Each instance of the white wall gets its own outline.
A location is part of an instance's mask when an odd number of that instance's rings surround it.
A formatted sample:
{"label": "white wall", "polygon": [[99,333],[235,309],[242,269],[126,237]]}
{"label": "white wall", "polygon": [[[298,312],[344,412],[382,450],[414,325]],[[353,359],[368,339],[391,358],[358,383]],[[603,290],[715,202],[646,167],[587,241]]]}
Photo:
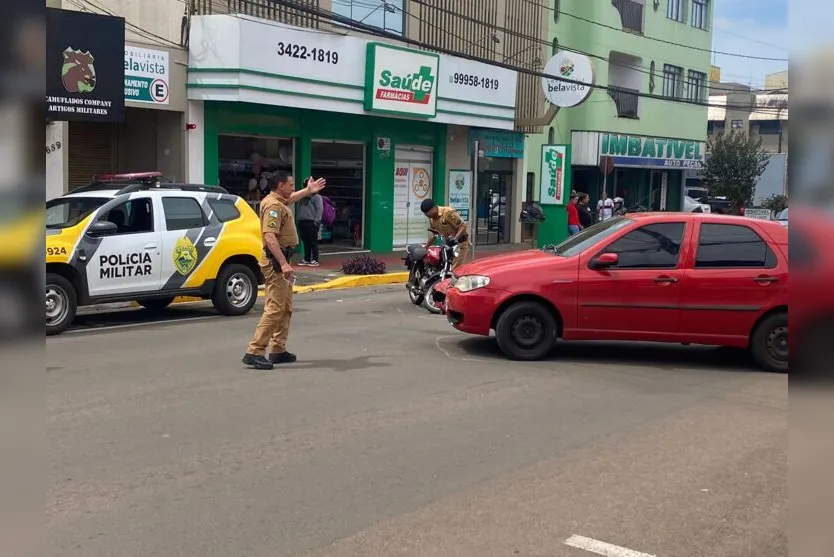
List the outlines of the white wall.
{"label": "white wall", "polygon": [[[45,170],[46,184],[46,201],[64,195],[67,188],[68,174],[68,126],[66,122],[56,122],[46,125],[46,146],[49,150],[53,144],[57,149],[46,154]],[[56,147],[60,143],[60,148]]]}
{"label": "white wall", "polygon": [[205,177],[204,174],[205,160],[204,153],[205,133],[204,124],[204,105],[203,101],[189,101],[188,106],[188,112],[186,116],[187,123],[195,125],[196,129],[185,131],[186,151],[186,165],[187,169],[185,180],[190,183],[197,184],[204,184]]}

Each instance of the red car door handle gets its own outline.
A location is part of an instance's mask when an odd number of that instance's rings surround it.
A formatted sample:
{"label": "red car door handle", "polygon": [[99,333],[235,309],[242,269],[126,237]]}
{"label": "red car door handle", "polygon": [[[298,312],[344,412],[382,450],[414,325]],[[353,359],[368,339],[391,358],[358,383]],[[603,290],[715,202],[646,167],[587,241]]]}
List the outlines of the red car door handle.
{"label": "red car door handle", "polygon": [[755,278],[754,281],[760,284],[764,285],[773,283],[778,282],[779,278],[775,277],[763,275]]}
{"label": "red car door handle", "polygon": [[661,284],[668,284],[677,283],[678,279],[673,277],[667,276],[661,276],[654,279],[654,283]]}

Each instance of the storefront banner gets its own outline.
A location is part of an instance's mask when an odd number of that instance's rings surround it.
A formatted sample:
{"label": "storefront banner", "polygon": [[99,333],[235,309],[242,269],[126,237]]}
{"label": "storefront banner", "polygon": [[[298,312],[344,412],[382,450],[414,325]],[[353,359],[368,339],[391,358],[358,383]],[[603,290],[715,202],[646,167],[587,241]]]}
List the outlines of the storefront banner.
{"label": "storefront banner", "polygon": [[700,141],[663,138],[634,135],[625,135],[606,133],[601,133],[599,150],[600,156],[611,156],[616,166],[692,169],[703,169],[705,158],[705,143]]}
{"label": "storefront banner", "polygon": [[365,98],[365,111],[398,114],[414,117],[434,118],[437,112],[439,55],[412,50],[381,43],[367,43]]}
{"label": "storefront banner", "polygon": [[541,205],[565,205],[568,200],[570,184],[570,145],[544,145],[542,148],[540,194],[539,200]]}
{"label": "storefront banner", "polygon": [[470,218],[470,213],[472,197],[472,185],[471,172],[467,170],[450,170],[448,187],[449,195],[449,206],[457,211],[463,220],[471,227]]}
{"label": "storefront banner", "polygon": [[170,91],[169,56],[167,51],[148,49],[126,45],[124,60],[125,73],[124,80],[124,94],[126,100],[134,102],[169,105]]}
{"label": "storefront banner", "polygon": [[471,129],[469,137],[469,153],[471,157],[471,150],[476,140],[479,142],[479,150],[483,152],[483,156],[487,158],[523,158],[525,150],[525,135],[521,133],[497,130]]}
{"label": "storefront banner", "polygon": [[440,66],[440,82],[438,90],[440,99],[459,101],[465,103],[477,103],[486,105],[515,108],[518,73],[512,70],[455,57],[442,56]]}
{"label": "storefront banner", "polygon": [[122,122],[125,116],[124,93],[124,62],[125,22],[122,18],[69,10],[46,8],[46,119],[57,121]]}

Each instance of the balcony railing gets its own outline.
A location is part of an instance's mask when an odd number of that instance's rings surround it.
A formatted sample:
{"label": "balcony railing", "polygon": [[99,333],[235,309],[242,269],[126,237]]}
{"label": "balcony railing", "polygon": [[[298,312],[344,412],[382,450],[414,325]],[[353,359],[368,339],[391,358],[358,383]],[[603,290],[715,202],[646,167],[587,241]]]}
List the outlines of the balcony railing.
{"label": "balcony railing", "polygon": [[639,91],[615,86],[609,86],[608,92],[616,105],[618,117],[638,119]]}
{"label": "balcony railing", "polygon": [[644,5],[633,0],[612,0],[612,4],[620,13],[623,29],[642,34],[643,33]]}
{"label": "balcony railing", "polygon": [[[287,7],[268,0],[190,0],[192,15],[228,14],[242,14],[276,21],[300,27],[320,28],[320,20],[318,16],[307,11]],[[311,10],[320,10],[320,0],[295,0],[295,3]]]}

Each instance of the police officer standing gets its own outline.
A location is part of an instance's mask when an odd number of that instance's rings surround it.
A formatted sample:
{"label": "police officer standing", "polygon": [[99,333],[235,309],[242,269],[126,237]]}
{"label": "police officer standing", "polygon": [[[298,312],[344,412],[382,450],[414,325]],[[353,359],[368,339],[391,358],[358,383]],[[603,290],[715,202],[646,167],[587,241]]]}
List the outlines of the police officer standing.
{"label": "police officer standing", "polygon": [[[454,208],[436,205],[432,199],[425,199],[421,204],[421,210],[425,216],[429,218],[430,223],[429,227],[447,238],[452,237],[459,247],[459,254],[455,259],[452,265],[453,270],[465,263],[471,245],[466,224]],[[437,236],[431,232],[425,248],[431,247]]]}
{"label": "police officer standing", "polygon": [[[288,205],[321,191],[325,185],[324,179],[308,180],[306,188],[295,192],[295,179],[282,170],[271,175],[271,191],[260,203],[260,217],[264,246],[264,255],[258,263],[265,280],[265,307],[254,336],[243,359],[243,363],[260,370],[272,370],[275,364],[296,362],[296,356],[286,350],[292,312],[293,269],[290,261],[299,242],[293,215]],[[264,357],[269,347],[269,358]]]}

